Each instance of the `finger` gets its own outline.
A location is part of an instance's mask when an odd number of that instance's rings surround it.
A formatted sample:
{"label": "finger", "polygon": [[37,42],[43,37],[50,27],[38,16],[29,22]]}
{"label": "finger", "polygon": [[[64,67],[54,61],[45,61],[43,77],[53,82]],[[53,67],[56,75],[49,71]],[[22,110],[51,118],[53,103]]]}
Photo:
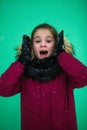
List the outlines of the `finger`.
{"label": "finger", "polygon": [[22,42],[23,46],[29,46],[30,40],[29,36],[25,35],[23,35],[23,41]]}
{"label": "finger", "polygon": [[64,31],[63,30],[59,33],[58,40],[59,46],[62,47],[64,43]]}

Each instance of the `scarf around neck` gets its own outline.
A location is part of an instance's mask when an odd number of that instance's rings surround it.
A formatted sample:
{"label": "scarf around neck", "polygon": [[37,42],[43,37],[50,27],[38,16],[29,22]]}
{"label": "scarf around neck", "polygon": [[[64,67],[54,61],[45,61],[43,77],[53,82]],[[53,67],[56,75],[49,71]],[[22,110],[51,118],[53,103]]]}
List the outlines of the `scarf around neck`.
{"label": "scarf around neck", "polygon": [[57,76],[61,73],[62,69],[59,65],[58,62],[57,58],[54,56],[50,56],[50,57],[42,59],[39,59],[35,58],[30,62],[28,66],[27,65],[23,74],[25,77],[39,80],[41,82],[45,82],[55,78]]}

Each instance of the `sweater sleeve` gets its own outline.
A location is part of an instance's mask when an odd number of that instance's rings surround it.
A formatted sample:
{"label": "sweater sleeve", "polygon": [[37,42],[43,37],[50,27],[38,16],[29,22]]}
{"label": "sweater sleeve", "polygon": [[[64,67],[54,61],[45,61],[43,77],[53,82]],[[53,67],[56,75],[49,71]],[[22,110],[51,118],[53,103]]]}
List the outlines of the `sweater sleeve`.
{"label": "sweater sleeve", "polygon": [[7,96],[5,97],[10,96],[11,96],[20,92],[21,80],[21,76],[24,71],[24,67],[21,63],[17,61],[17,62],[12,63],[8,69],[1,75],[0,80],[0,96]]}
{"label": "sweater sleeve", "polygon": [[72,55],[65,52],[59,55],[61,56],[58,57],[58,61],[63,70],[68,74],[70,82],[72,85],[72,86],[77,88],[82,87],[87,85],[87,67],[77,59],[73,56]]}

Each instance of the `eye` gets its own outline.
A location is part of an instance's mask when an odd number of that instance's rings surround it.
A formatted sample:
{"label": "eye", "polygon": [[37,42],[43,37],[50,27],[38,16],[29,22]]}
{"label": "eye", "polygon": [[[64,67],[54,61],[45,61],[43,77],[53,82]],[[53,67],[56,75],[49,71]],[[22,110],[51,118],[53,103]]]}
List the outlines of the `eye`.
{"label": "eye", "polygon": [[33,41],[36,43],[40,43],[42,41],[38,40]]}
{"label": "eye", "polygon": [[52,40],[48,40],[45,42],[50,43],[52,42]]}

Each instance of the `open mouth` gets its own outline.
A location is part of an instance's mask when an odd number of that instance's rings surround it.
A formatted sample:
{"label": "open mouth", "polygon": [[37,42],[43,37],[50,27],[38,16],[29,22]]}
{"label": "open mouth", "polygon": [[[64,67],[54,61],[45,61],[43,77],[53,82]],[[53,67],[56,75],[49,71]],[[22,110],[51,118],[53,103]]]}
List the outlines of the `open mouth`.
{"label": "open mouth", "polygon": [[48,54],[48,51],[40,51],[41,56],[42,55],[44,55]]}
{"label": "open mouth", "polygon": [[49,51],[43,50],[40,51],[40,55],[43,59],[44,58],[47,56],[48,52]]}

